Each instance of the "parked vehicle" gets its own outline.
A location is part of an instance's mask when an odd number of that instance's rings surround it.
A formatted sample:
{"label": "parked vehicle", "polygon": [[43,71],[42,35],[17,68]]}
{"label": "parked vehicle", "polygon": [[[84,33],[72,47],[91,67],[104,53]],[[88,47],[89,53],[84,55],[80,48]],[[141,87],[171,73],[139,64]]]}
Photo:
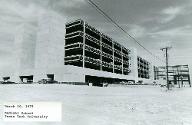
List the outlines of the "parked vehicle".
{"label": "parked vehicle", "polygon": [[58,81],[47,79],[42,79],[37,82],[40,84],[51,84],[58,83]]}
{"label": "parked vehicle", "polygon": [[2,81],[1,84],[17,84],[15,82],[9,81]]}
{"label": "parked vehicle", "polygon": [[144,81],[140,80],[136,83],[139,84],[143,84],[143,82]]}

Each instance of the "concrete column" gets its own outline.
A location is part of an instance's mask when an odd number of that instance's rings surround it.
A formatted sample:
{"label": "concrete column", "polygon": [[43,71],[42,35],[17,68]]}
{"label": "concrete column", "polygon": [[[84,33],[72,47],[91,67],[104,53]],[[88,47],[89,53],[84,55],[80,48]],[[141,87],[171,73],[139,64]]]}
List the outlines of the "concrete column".
{"label": "concrete column", "polygon": [[83,22],[83,69],[85,66],[85,34],[86,36],[85,29],[85,22]]}
{"label": "concrete column", "polygon": [[121,48],[121,52],[122,64],[122,75],[123,73],[123,56],[122,45]]}
{"label": "concrete column", "polygon": [[135,79],[132,79],[136,81],[134,82],[138,82],[138,67],[137,56],[137,52],[135,48],[131,48],[130,51],[131,49],[130,56],[131,60],[130,61],[130,71],[131,69],[130,75]]}
{"label": "concrete column", "polygon": [[100,32],[100,63],[101,61],[100,69],[102,72],[102,36]]}
{"label": "concrete column", "polygon": [[114,61],[115,61],[114,54],[114,42],[112,42],[113,55],[113,74],[115,72],[114,69],[114,64],[115,66]]}

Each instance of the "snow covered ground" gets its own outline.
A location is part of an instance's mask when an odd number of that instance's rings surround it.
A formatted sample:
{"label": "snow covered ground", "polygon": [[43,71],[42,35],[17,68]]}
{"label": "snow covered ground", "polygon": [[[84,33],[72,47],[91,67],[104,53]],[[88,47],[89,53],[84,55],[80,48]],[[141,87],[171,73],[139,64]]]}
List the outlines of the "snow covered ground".
{"label": "snow covered ground", "polygon": [[192,125],[192,89],[187,87],[179,89],[174,89],[170,91],[165,91],[165,88],[161,88],[157,86],[127,86],[123,87],[121,86],[100,88],[100,87],[79,86],[67,85],[42,85],[34,84],[32,85],[0,85],[0,102],[11,101],[57,101],[63,103],[63,111],[62,122],[29,122],[17,122],[13,123],[0,121],[0,125]]}

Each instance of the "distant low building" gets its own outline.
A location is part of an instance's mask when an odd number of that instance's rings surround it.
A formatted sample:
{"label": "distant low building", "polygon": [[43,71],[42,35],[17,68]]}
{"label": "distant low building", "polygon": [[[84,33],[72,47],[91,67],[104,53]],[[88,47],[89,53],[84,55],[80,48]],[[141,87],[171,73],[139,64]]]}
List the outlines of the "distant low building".
{"label": "distant low building", "polygon": [[[188,65],[176,65],[174,66],[169,66],[168,69],[168,79],[170,83],[181,86],[182,85],[186,84],[190,86],[191,86],[190,78],[189,69]],[[162,67],[157,67],[153,68],[156,70],[154,70],[155,74],[155,78],[158,80],[159,79],[166,79],[166,67],[164,67],[160,66]]]}

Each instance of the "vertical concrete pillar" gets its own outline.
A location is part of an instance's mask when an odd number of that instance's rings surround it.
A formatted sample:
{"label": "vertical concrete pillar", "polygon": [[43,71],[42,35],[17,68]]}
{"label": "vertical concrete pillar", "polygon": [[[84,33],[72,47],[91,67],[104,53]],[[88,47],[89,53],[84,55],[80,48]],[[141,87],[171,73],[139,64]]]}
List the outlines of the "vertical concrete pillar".
{"label": "vertical concrete pillar", "polygon": [[83,68],[85,68],[85,34],[86,36],[85,29],[85,22],[83,22]]}
{"label": "vertical concrete pillar", "polygon": [[114,64],[115,66],[114,61],[115,61],[114,54],[114,42],[112,40],[112,44],[113,54],[113,74],[115,72],[114,69]]}
{"label": "vertical concrete pillar", "polygon": [[135,79],[132,79],[136,82],[138,82],[138,65],[137,56],[137,52],[135,48],[131,48],[130,51],[131,49],[130,56],[130,71],[131,69],[130,75]]}
{"label": "vertical concrete pillar", "polygon": [[123,73],[123,56],[122,45],[121,48],[121,56],[122,60],[121,58],[122,64],[122,75]]}
{"label": "vertical concrete pillar", "polygon": [[101,62],[100,67],[101,72],[102,70],[102,34],[100,32],[100,64]]}

